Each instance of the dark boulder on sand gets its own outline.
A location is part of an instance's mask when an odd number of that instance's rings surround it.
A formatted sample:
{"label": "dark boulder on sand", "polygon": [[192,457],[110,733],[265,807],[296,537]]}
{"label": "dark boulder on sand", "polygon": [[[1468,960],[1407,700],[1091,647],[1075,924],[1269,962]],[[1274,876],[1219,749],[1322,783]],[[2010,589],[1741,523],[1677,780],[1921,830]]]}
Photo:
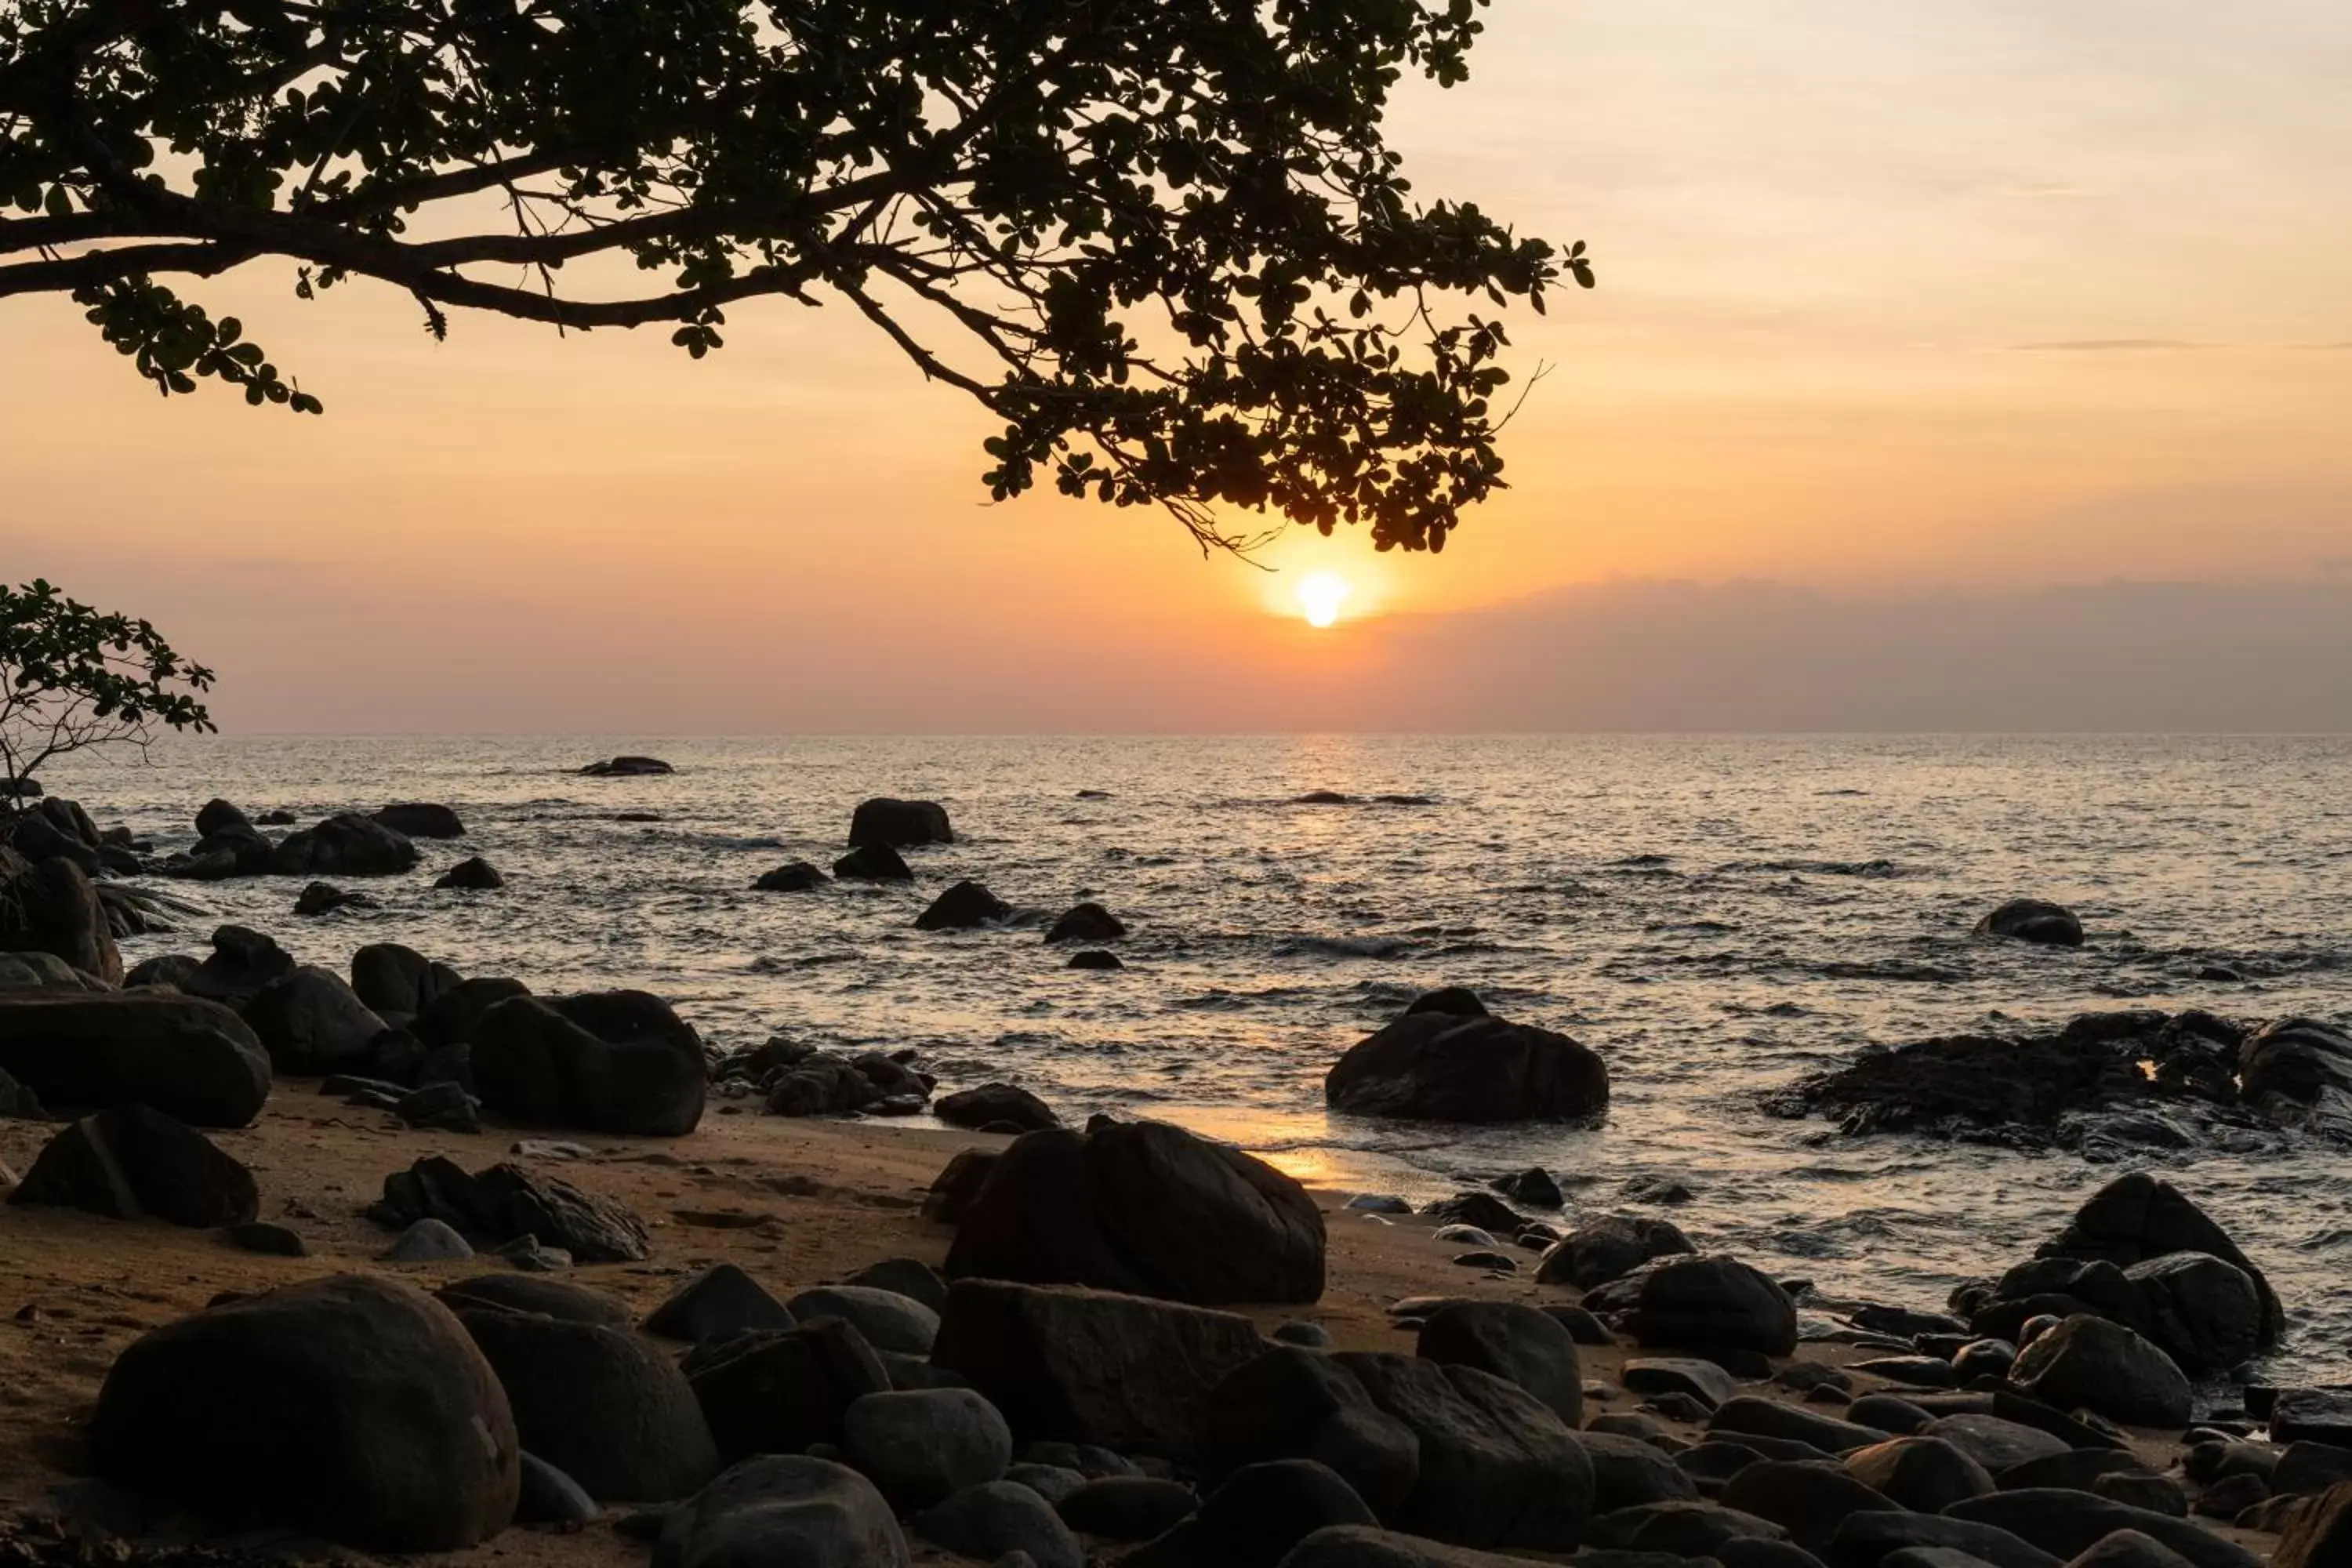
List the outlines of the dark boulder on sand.
{"label": "dark boulder on sand", "polygon": [[1055,1128],[1024,1134],[1003,1152],[962,1215],[944,1270],[952,1279],[978,1277],[1044,1284],[1079,1284],[1206,1305],[1314,1301],[1324,1284],[1325,1225],[1313,1200],[1297,1182],[1252,1156],[1161,1122],[1113,1122],[1085,1132]]}
{"label": "dark boulder on sand", "polygon": [[702,1343],[681,1363],[722,1457],[731,1461],[749,1454],[791,1452],[840,1440],[847,1409],[860,1398],[892,1388],[887,1367],[854,1326],[834,1318],[782,1330],[755,1331]]}
{"label": "dark boulder on sand", "polygon": [[373,821],[409,838],[455,839],[465,837],[466,829],[457,812],[446,805],[427,803],[401,803],[385,806],[371,814]]}
{"label": "dark boulder on sand", "polygon": [[937,898],[914,922],[917,930],[929,931],[978,929],[1003,921],[1013,912],[1010,907],[980,883],[965,879],[950,886]]}
{"label": "dark boulder on sand", "polygon": [[486,1011],[471,1033],[473,1085],[489,1109],[528,1123],[644,1136],[681,1136],[694,1130],[703,1111],[708,1068],[699,1037],[666,1003],[642,991],[613,991],[552,998],[513,997]]}
{"label": "dark boulder on sand", "polygon": [[1549,1314],[1522,1302],[1464,1300],[1446,1303],[1430,1315],[1420,1330],[1415,1351],[1422,1359],[1444,1364],[1474,1367],[1511,1383],[1536,1397],[1571,1429],[1581,1426],[1582,1381],[1578,1348],[1568,1329]]}
{"label": "dark boulder on sand", "polygon": [[394,1552],[463,1550],[505,1528],[514,1511],[519,1488],[519,1443],[509,1406],[495,1374],[450,1312],[418,1291],[384,1279],[342,1275],[233,1300],[150,1332],[126,1348],[107,1374],[90,1426],[91,1453],[99,1474],[234,1522],[293,1528],[366,1550]]}
{"label": "dark boulder on sand", "polygon": [[303,966],[267,984],[245,1005],[244,1016],[279,1073],[297,1076],[317,1076],[333,1072],[362,1070],[375,1039],[385,1030],[385,1021],[369,1009],[338,974],[317,966]]}
{"label": "dark boulder on sand", "polygon": [[97,891],[83,868],[68,858],[51,858],[34,863],[12,848],[0,847],[0,951],[28,951],[50,952],[80,971],[118,985],[124,977],[123,963]]}
{"label": "dark boulder on sand", "polygon": [[357,877],[398,875],[415,868],[419,856],[414,843],[404,835],[359,813],[346,812],[333,815],[311,827],[288,835],[277,847],[271,858],[270,870],[277,875],[316,877]]}
{"label": "dark boulder on sand", "polygon": [[145,1105],[131,1104],[103,1110],[68,1125],[49,1141],[8,1198],[11,1204],[72,1207],[115,1219],[157,1218],[176,1226],[203,1228],[239,1226],[255,1220],[258,1210],[257,1188],[250,1171],[193,1128]]}
{"label": "dark boulder on sand", "polygon": [[859,846],[836,860],[833,868],[833,875],[840,880],[886,881],[911,881],[914,874],[896,849],[886,844]]}
{"label": "dark boulder on sand", "polygon": [[736,1464],[678,1510],[666,1526],[656,1560],[661,1568],[908,1568],[909,1552],[889,1505],[870,1481],[842,1464],[813,1457],[768,1454]]}
{"label": "dark boulder on sand", "polygon": [[1719,1255],[1667,1258],[1641,1275],[1624,1326],[1643,1347],[1737,1348],[1780,1357],[1794,1353],[1798,1335],[1795,1308],[1788,1294],[1767,1274],[1736,1259]]}
{"label": "dark boulder on sand", "polygon": [[1628,1215],[1601,1215],[1587,1220],[1545,1252],[1537,1269],[1538,1284],[1567,1284],[1586,1291],[1628,1274],[1653,1258],[1694,1253],[1697,1250],[1684,1233],[1669,1220]]}
{"label": "dark boulder on sand", "polygon": [[952,1282],[932,1354],[933,1364],[961,1373],[1004,1415],[1016,1437],[1098,1444],[1121,1453],[1156,1455],[1185,1464],[1194,1458],[1200,1436],[1197,1421],[1202,1396],[1217,1380],[1260,1354],[1266,1347],[1253,1324],[1238,1315],[1134,1297],[1067,1288],[1043,1288],[989,1279],[962,1279]]}
{"label": "dark boulder on sand", "polygon": [[1606,1109],[1609,1092],[1608,1068],[1598,1055],[1568,1036],[1483,1015],[1424,1011],[1409,1012],[1350,1048],[1326,1074],[1326,1099],[1333,1109],[1358,1114],[1444,1121],[1482,1122],[1574,1119]]}
{"label": "dark boulder on sand", "polygon": [[862,803],[855,808],[847,843],[854,848],[875,847],[899,848],[956,842],[947,811],[937,803],[878,797]]}
{"label": "dark boulder on sand", "polygon": [[621,1204],[509,1163],[498,1163],[472,1175],[446,1157],[429,1156],[385,1178],[382,1198],[367,1211],[370,1218],[388,1230],[401,1231],[423,1217],[439,1219],[483,1247],[496,1247],[527,1236],[566,1252],[581,1263],[644,1261],[651,1247],[644,1223]]}
{"label": "dark boulder on sand", "polygon": [[2001,904],[1980,919],[1974,930],[1974,934],[2016,940],[2037,944],[2078,947],[2084,943],[2084,931],[2077,915],[2061,905],[2032,899],[2013,899]]}
{"label": "dark boulder on sand", "polygon": [[2117,1421],[2144,1426],[2183,1426],[2193,1413],[2193,1391],[2188,1379],[2166,1352],[2127,1327],[2088,1314],[2075,1314],[2021,1349],[2009,1379],[2021,1393],[2063,1409],[2087,1408]]}
{"label": "dark boulder on sand", "polygon": [[1234,1367],[1208,1388],[1199,1423],[1203,1470],[1215,1477],[1252,1463],[1282,1458],[1309,1458],[1331,1467],[1383,1518],[1401,1510],[1419,1478],[1420,1440],[1411,1426],[1376,1405],[1354,1373],[1333,1356],[1287,1345],[1276,1345]]}
{"label": "dark boulder on sand", "polygon": [[197,1127],[241,1127],[251,1122],[268,1095],[271,1080],[270,1062],[251,1029],[232,1010],[213,1002],[161,990],[96,993],[46,990],[0,992],[0,1068],[54,1108],[85,1109],[142,1103]]}
{"label": "dark boulder on sand", "polygon": [[585,764],[576,771],[583,776],[614,776],[626,777],[665,775],[676,773],[673,765],[657,758],[635,755],[623,755]]}

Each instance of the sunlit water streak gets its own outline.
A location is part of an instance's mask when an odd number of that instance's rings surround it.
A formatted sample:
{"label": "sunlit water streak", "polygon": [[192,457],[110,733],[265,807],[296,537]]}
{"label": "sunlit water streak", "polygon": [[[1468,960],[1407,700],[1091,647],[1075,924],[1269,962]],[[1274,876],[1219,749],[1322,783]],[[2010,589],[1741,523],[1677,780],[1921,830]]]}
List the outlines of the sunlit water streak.
{"label": "sunlit water streak", "polygon": [[[513,973],[542,991],[631,984],[659,992],[721,1045],[785,1034],[842,1049],[914,1047],[949,1088],[1006,1076],[1076,1116],[1102,1109],[1165,1117],[1240,1142],[1314,1179],[1427,1197],[1531,1163],[1560,1173],[1575,1211],[1622,1207],[1629,1183],[1680,1180],[1696,1198],[1668,1212],[1695,1236],[1841,1289],[1934,1305],[1954,1281],[2019,1259],[2116,1167],[1891,1137],[1851,1142],[1758,1112],[1754,1095],[1865,1045],[2141,1002],[2252,1016],[2352,1011],[2352,742],[2279,739],[1087,739],[693,741],[612,736],[583,739],[236,740],[166,748],[151,768],[99,763],[51,770],[51,784],[172,848],[208,795],[301,815],[414,798],[457,805],[472,831],[466,844],[429,844],[416,874],[370,887],[385,910],[298,921],[287,879],[172,889],[272,932],[302,959],[340,967],[362,942],[403,940],[471,973]],[[1469,984],[1503,1014],[1573,1033],[1608,1056],[1615,1100],[1601,1128],[1444,1129],[1335,1117],[1321,1107],[1320,1077],[1334,1057],[1423,987]],[[2338,1152],[2158,1156],[2273,1276],[2294,1322],[2280,1372],[2345,1375],[2352,1303],[2337,1288],[2352,1243],[2352,1176]],[[916,889],[844,886],[809,896],[751,892],[761,869],[839,854],[851,805],[877,793],[944,801],[962,841],[915,853]],[[961,876],[1045,914],[1097,897],[1131,922],[1124,973],[1071,973],[1034,930],[926,936],[909,928],[927,898]],[[2094,934],[2080,952],[1974,942],[1969,927],[1991,902],[2024,892],[2073,904]],[[433,874],[478,851],[509,878],[498,895],[431,892]],[[591,758],[636,750],[667,756],[674,777],[593,779],[569,771]],[[1432,795],[1429,806],[1290,805],[1307,789]],[[186,936],[135,941],[130,956],[203,946]],[[2254,977],[2240,984],[2198,981],[2217,962]]]}

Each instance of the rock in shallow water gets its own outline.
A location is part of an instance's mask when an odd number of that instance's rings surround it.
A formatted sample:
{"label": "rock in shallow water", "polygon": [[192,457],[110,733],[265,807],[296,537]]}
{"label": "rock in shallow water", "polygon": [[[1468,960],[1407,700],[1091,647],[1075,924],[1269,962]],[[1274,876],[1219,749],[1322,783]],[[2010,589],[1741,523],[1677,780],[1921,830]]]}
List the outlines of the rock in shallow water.
{"label": "rock in shallow water", "polygon": [[2073,911],[2054,903],[2031,899],[2015,899],[2003,903],[1983,917],[1974,929],[1977,935],[2007,938],[2036,944],[2078,947],[2084,943],[2084,931],[2079,920]]}
{"label": "rock in shallow water", "polygon": [[1609,1092],[1608,1071],[1598,1055],[1565,1035],[1483,1016],[1423,1012],[1406,1014],[1349,1049],[1326,1074],[1326,1099],[1333,1109],[1352,1113],[1441,1121],[1482,1122],[1575,1119],[1605,1109]]}

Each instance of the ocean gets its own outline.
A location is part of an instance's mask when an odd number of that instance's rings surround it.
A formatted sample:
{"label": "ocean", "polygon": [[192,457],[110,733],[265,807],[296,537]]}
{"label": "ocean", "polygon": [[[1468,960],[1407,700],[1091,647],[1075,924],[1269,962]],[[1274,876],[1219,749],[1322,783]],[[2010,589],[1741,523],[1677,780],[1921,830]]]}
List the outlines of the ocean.
{"label": "ocean", "polygon": [[[81,758],[47,770],[47,784],[170,850],[194,840],[193,815],[211,796],[302,817],[413,799],[456,806],[470,837],[429,843],[415,874],[364,885],[386,908],[298,920],[293,879],[162,885],[203,908],[181,933],[132,939],[125,958],[203,949],[215,920],[266,929],[302,960],[341,969],[360,944],[398,940],[472,974],[513,974],[541,992],[634,985],[662,994],[717,1045],[753,1045],[775,1033],[839,1050],[912,1048],[946,1090],[1002,1078],[1029,1086],[1072,1120],[1099,1110],[1168,1119],[1253,1149],[1302,1178],[1425,1201],[1536,1163],[1559,1177],[1574,1215],[1619,1209],[1669,1216],[1698,1240],[1835,1291],[1934,1308],[1955,1283],[2017,1262],[2121,1165],[1892,1135],[1856,1140],[1761,1111],[1760,1095],[1874,1045],[2130,1005],[2202,1006],[2239,1019],[2352,1014],[2352,740],[2277,738],[1693,737],[581,738],[224,738],[161,745],[149,762]],[[1336,1057],[1425,988],[1469,984],[1500,1015],[1570,1033],[1607,1058],[1614,1098],[1600,1126],[1471,1129],[1372,1121],[1326,1112],[1320,1079]],[[2352,1377],[2352,1170],[2342,1149],[2292,1143],[2260,1153],[2145,1154],[2215,1215],[2273,1279],[2290,1316],[2273,1376]],[[960,841],[909,853],[914,888],[842,885],[803,895],[752,892],[760,871],[841,854],[853,805],[877,794],[940,800]],[[1038,927],[930,935],[911,929],[929,898],[963,877],[1045,918],[1095,898],[1130,924],[1122,973],[1071,972]],[[1971,940],[1977,917],[2012,895],[2071,905],[2091,934],[2078,952]],[[434,892],[431,878],[472,853],[506,874],[500,893]],[[579,764],[625,752],[665,756],[672,776],[583,778]],[[1427,805],[1297,805],[1316,790],[1428,797]]]}

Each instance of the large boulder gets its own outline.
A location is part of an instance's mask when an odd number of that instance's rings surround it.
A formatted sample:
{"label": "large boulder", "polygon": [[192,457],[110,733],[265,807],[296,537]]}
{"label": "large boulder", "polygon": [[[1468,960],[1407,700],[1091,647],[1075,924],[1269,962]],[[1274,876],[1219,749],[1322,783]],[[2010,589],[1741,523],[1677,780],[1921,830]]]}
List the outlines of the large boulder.
{"label": "large boulder", "polygon": [[50,952],[79,970],[118,985],[123,979],[123,963],[98,895],[85,870],[68,858],[48,858],[35,864],[13,849],[0,846],[0,951],[34,951]]}
{"label": "large boulder", "polygon": [[268,1097],[271,1081],[270,1062],[251,1029],[228,1007],[163,990],[92,993],[45,990],[0,992],[0,1068],[54,1108],[90,1109],[141,1102],[197,1127],[239,1127],[250,1123]]}
{"label": "large boulder", "polygon": [[385,806],[372,814],[373,820],[383,826],[408,838],[454,839],[465,837],[466,829],[457,812],[446,805],[428,803],[402,803]]}
{"label": "large boulder", "polygon": [[593,762],[577,770],[580,774],[586,776],[611,776],[626,777],[668,775],[675,773],[675,766],[663,760],[648,756],[624,754],[608,759]]}
{"label": "large boulder", "polygon": [[2117,1531],[2131,1530],[2149,1536],[2200,1568],[2260,1568],[2260,1560],[2245,1548],[2193,1521],[2067,1488],[2030,1488],[2000,1491],[1952,1505],[1943,1517],[1999,1527],[2054,1555],[2069,1558],[2084,1552]]}
{"label": "large boulder", "polygon": [[2275,1344],[2284,1329],[2284,1310],[2263,1274],[2211,1218],[2170,1184],[2145,1172],[2133,1172],[2108,1184],[2084,1204],[2064,1231],[2038,1249],[2044,1256],[2103,1259],[2126,1268],[2147,1260],[2177,1253],[2205,1253],[2235,1266],[2252,1279],[2263,1302],[2263,1344]]}
{"label": "large boulder", "polygon": [[933,1106],[934,1116],[949,1125],[961,1128],[1003,1130],[1007,1125],[1024,1132],[1060,1126],[1060,1118],[1038,1097],[1027,1089],[1004,1082],[992,1082],[945,1096]]}
{"label": "large boulder", "polygon": [[484,1014],[471,1032],[471,1066],[475,1087],[487,1107],[523,1122],[640,1136],[680,1136],[695,1130],[703,1110],[708,1069],[699,1037],[660,999],[640,991],[613,991],[552,998],[520,996],[500,1002]]}
{"label": "large boulder", "polygon": [[369,1057],[371,1045],[386,1026],[383,1020],[367,1007],[338,974],[320,967],[305,966],[261,989],[244,1008],[245,1020],[263,1044],[277,1072],[298,1077],[353,1070]]}
{"label": "large boulder", "polygon": [[1299,1183],[1251,1156],[1161,1122],[1114,1122],[1086,1133],[1055,1128],[1024,1134],[1004,1152],[962,1215],[945,1265],[947,1275],[1053,1284],[1078,1284],[1205,1305],[1314,1301],[1323,1289],[1325,1235],[1321,1214]]}
{"label": "large boulder", "polygon": [[688,1495],[711,1479],[720,1468],[718,1451],[688,1378],[664,1351],[633,1330],[490,1307],[467,1307],[457,1315],[504,1387],[522,1447],[566,1473],[599,1500],[667,1501]]}
{"label": "large boulder", "polygon": [[1483,1122],[1574,1119],[1605,1110],[1610,1089],[1606,1065],[1597,1054],[1567,1036],[1486,1016],[1423,1012],[1405,1014],[1350,1048],[1326,1074],[1326,1100],[1333,1109],[1352,1113],[1442,1121]]}
{"label": "large boulder", "polygon": [[447,965],[431,961],[414,950],[396,942],[365,944],[354,952],[351,962],[351,986],[362,1003],[388,1021],[409,1022],[443,994],[463,984],[463,977]]}
{"label": "large boulder", "polygon": [[1011,1462],[1013,1442],[1006,1421],[982,1395],[969,1388],[947,1387],[866,1394],[849,1405],[843,1419],[844,1447],[849,1461],[901,1507],[927,1507],[962,1489],[1001,1479]]}
{"label": "large boulder", "polygon": [[107,1374],[89,1428],[92,1458],[100,1474],[225,1519],[301,1530],[370,1551],[463,1550],[503,1529],[516,1508],[520,1444],[507,1398],[490,1368],[447,1310],[406,1286],[372,1277],[339,1276],[233,1300],[150,1332],[126,1348]]}
{"label": "large boulder", "polygon": [[1544,1403],[1570,1430],[1581,1426],[1582,1381],[1578,1348],[1568,1329],[1554,1317],[1525,1303],[1464,1300],[1447,1303],[1430,1315],[1419,1332],[1415,1352],[1423,1359],[1445,1364],[1472,1366],[1514,1384]]}
{"label": "large boulder", "polygon": [[952,1283],[931,1357],[933,1364],[961,1373],[999,1407],[1019,1438],[1096,1443],[1118,1451],[1158,1454],[1181,1463],[1192,1460],[1200,1436],[1198,1410],[1204,1392],[1266,1348],[1254,1326],[1244,1317],[1136,1297],[1071,1289],[1046,1289],[994,1279],[961,1279]]}
{"label": "large boulder", "polygon": [[118,1219],[153,1217],[187,1227],[220,1227],[247,1224],[257,1218],[259,1194],[250,1171],[193,1128],[145,1105],[131,1104],[102,1110],[67,1126],[48,1142],[7,1200],[13,1204],[68,1206]]}
{"label": "large boulder", "polygon": [[937,803],[878,797],[863,802],[854,809],[848,841],[853,849],[875,846],[894,848],[954,843],[955,837],[946,810]]}
{"label": "large boulder", "polygon": [[915,921],[916,929],[927,931],[978,929],[1002,922],[1013,913],[1012,908],[978,882],[961,879],[945,889]]}
{"label": "large boulder", "polygon": [[180,988],[189,994],[223,1003],[241,1010],[266,987],[293,974],[299,965],[270,935],[229,923],[216,928],[211,936],[213,950],[195,969],[180,982]]}
{"label": "large boulder", "polygon": [[1412,1430],[1419,1442],[1417,1479],[1403,1504],[1382,1521],[1416,1534],[1470,1547],[1515,1546],[1551,1552],[1572,1552],[1591,1512],[1595,1484],[1591,1462],[1573,1434],[1549,1408],[1518,1386],[1472,1367],[1437,1363],[1402,1355],[1350,1352],[1335,1358],[1357,1378],[1375,1405]]}
{"label": "large boulder", "polygon": [[2263,1348],[2264,1302],[2252,1278],[2235,1265],[2204,1252],[2178,1252],[2147,1259],[2123,1271],[2144,1305],[2147,1335],[2190,1373],[2227,1372],[2253,1357]]}
{"label": "large boulder", "polygon": [[[1332,1525],[1315,1531],[1281,1559],[1277,1568],[1535,1568],[1528,1559],[1450,1545],[1412,1535],[1357,1525]],[[1664,1559],[1656,1559],[1656,1568],[1667,1568]]]}
{"label": "large boulder", "polygon": [[311,827],[290,834],[278,844],[269,866],[273,874],[309,877],[355,877],[396,875],[414,868],[418,859],[418,851],[410,837],[368,816],[352,811],[333,815]]}
{"label": "large boulder", "polygon": [[1390,1517],[1402,1509],[1418,1479],[1420,1440],[1411,1426],[1376,1405],[1352,1372],[1333,1356],[1289,1345],[1276,1345],[1236,1367],[1209,1389],[1200,1425],[1202,1468],[1213,1477],[1265,1459],[1305,1458],[1318,1461],[1340,1475],[1380,1516]]}
{"label": "large boulder", "polygon": [[1696,1256],[1669,1258],[1640,1277],[1639,1289],[1623,1325],[1642,1345],[1740,1349],[1782,1357],[1794,1352],[1798,1333],[1794,1303],[1774,1279],[1754,1268],[1725,1256]]}
{"label": "large boulder", "polygon": [[707,1343],[689,1353],[682,1364],[722,1458],[731,1460],[751,1454],[797,1451],[817,1443],[840,1441],[848,1408],[862,1397],[892,1389],[887,1369],[854,1326],[835,1318],[784,1330],[753,1331]]}
{"label": "large boulder", "polygon": [[913,873],[898,852],[888,845],[877,843],[860,846],[835,861],[832,874],[838,879],[848,881],[912,881]]}
{"label": "large boulder", "polygon": [[1673,1222],[1651,1217],[1611,1215],[1588,1219],[1542,1254],[1536,1277],[1540,1284],[1565,1284],[1587,1291],[1622,1277],[1654,1258],[1696,1252],[1687,1237]]}
{"label": "large boulder", "polygon": [[1838,1465],[1825,1460],[1767,1460],[1746,1467],[1729,1479],[1719,1499],[1723,1506],[1768,1520],[1787,1529],[1797,1545],[1817,1552],[1823,1549],[1840,1523],[1854,1513],[1902,1510],[1902,1505],[1856,1479]]}
{"label": "large boulder", "polygon": [[888,1504],[873,1484],[845,1466],[823,1458],[772,1455],[745,1459],[721,1474],[689,1502],[668,1515],[654,1556],[654,1568],[908,1568],[910,1554]]}
{"label": "large boulder", "polygon": [[2352,1095],[2352,1036],[2323,1022],[2301,1016],[2273,1020],[2248,1034],[2240,1045],[2237,1064],[2240,1083],[2244,1099],[2277,1111],[2280,1100],[2287,1107],[2312,1108]]}
{"label": "large boulder", "polygon": [[644,1261],[651,1247],[645,1225],[623,1205],[510,1163],[498,1163],[472,1175],[446,1158],[432,1155],[384,1178],[383,1199],[370,1208],[369,1216],[388,1230],[403,1230],[424,1217],[441,1220],[478,1246],[495,1247],[530,1235],[544,1246],[561,1248],[581,1263]]}
{"label": "large boulder", "polygon": [[1276,1568],[1292,1547],[1321,1528],[1339,1525],[1373,1526],[1378,1519],[1362,1499],[1337,1473],[1311,1459],[1285,1459],[1252,1465],[1231,1474],[1192,1515],[1122,1562],[1122,1568]]}
{"label": "large boulder", "polygon": [[2031,899],[2013,899],[2000,905],[1980,919],[1974,930],[1976,935],[2006,938],[2039,944],[2080,947],[2084,934],[2079,920],[2073,911],[2054,903]]}
{"label": "large boulder", "polygon": [[1045,940],[1049,945],[1073,942],[1093,946],[1124,938],[1128,931],[1125,924],[1098,902],[1084,901],[1071,908],[1055,920],[1047,931]]}
{"label": "large boulder", "polygon": [[2010,1380],[2022,1394],[2064,1409],[2084,1407],[2115,1420],[2137,1425],[2178,1427],[2186,1425],[2193,1412],[2193,1390],[2187,1377],[2163,1351],[2126,1327],[2086,1313],[2073,1315],[2025,1345],[2012,1369]]}

